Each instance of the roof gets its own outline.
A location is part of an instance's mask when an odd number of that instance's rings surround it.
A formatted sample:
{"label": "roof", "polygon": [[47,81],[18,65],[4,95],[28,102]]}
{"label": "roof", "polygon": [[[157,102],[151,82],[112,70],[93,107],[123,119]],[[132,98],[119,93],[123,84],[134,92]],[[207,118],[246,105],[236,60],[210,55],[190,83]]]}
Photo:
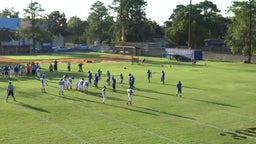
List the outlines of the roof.
{"label": "roof", "polygon": [[19,18],[0,18],[0,29],[3,28],[9,29],[12,30],[17,30],[20,25],[21,19]]}

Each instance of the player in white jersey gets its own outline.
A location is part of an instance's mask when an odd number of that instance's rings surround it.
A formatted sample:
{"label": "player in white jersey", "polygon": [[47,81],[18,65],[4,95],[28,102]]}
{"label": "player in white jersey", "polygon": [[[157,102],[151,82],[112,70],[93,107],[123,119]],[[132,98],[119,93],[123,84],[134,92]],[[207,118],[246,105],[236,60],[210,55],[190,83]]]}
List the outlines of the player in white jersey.
{"label": "player in white jersey", "polygon": [[45,88],[46,83],[46,79],[42,77],[43,78],[40,78],[41,87],[41,91],[42,93],[46,93]]}
{"label": "player in white jersey", "polygon": [[60,79],[59,84],[59,96],[60,94],[65,95],[63,93],[64,89],[64,85],[65,87],[63,79]]}
{"label": "player in white jersey", "polygon": [[88,93],[88,88],[90,83],[88,82],[90,81],[86,81],[86,83],[85,81],[83,87],[84,93],[88,94],[86,93]]}
{"label": "player in white jersey", "polygon": [[42,77],[41,71],[39,67],[36,69],[36,74],[38,78]]}
{"label": "player in white jersey", "polygon": [[63,78],[64,84],[64,89],[67,89],[68,77],[67,73],[66,75],[65,73],[62,78]]}
{"label": "player in white jersey", "polygon": [[72,91],[72,82],[74,78],[73,77],[69,77],[67,80],[67,89],[71,89]]}
{"label": "player in white jersey", "polygon": [[102,103],[105,104],[106,98],[107,100],[106,93],[106,86],[103,86],[102,91],[102,96],[103,100]]}
{"label": "player in white jersey", "polygon": [[80,79],[77,83],[76,81],[76,90],[82,91],[83,90],[84,78]]}
{"label": "player in white jersey", "polygon": [[132,99],[133,89],[132,88],[128,88],[127,91],[128,98],[128,102],[125,104],[129,105],[128,104],[132,105]]}

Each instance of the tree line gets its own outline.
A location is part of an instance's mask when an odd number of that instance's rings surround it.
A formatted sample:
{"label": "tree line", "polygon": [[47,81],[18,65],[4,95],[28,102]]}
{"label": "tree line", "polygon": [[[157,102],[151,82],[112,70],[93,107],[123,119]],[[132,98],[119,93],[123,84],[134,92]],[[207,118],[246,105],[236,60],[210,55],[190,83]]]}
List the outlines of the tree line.
{"label": "tree line", "polygon": [[[96,41],[107,44],[112,43],[117,43],[121,44],[125,42],[147,42],[152,41],[153,38],[165,38],[171,41],[169,47],[174,46],[183,46],[188,45],[188,39],[189,31],[191,31],[191,40],[190,44],[192,48],[199,48],[202,46],[205,39],[214,38],[224,39],[227,45],[234,54],[243,54],[248,56],[248,61],[251,62],[251,56],[255,54],[255,50],[254,45],[256,44],[254,32],[256,19],[255,15],[256,5],[255,0],[241,1],[233,1],[227,12],[233,15],[229,17],[223,17],[220,13],[220,11],[214,3],[206,0],[197,4],[185,5],[177,5],[170,16],[161,27],[157,22],[146,17],[145,11],[147,4],[147,0],[113,0],[111,5],[106,5],[102,2],[98,1],[92,4],[89,14],[86,20],[82,20],[80,17],[74,16],[67,20],[65,13],[58,11],[54,11],[49,14],[45,15],[44,10],[38,2],[33,2],[28,5],[28,7],[23,9],[23,18],[31,20],[32,28],[28,29],[20,28],[19,33],[21,37],[31,38],[35,41],[49,40],[53,40],[53,35],[57,35],[60,34],[66,36],[70,35],[74,37],[74,43],[92,43]],[[20,13],[11,8],[6,8],[0,12],[0,17],[5,17],[18,18]],[[0,32],[0,40],[6,40],[6,34],[8,31],[1,29]],[[188,27],[190,23],[191,28]]]}

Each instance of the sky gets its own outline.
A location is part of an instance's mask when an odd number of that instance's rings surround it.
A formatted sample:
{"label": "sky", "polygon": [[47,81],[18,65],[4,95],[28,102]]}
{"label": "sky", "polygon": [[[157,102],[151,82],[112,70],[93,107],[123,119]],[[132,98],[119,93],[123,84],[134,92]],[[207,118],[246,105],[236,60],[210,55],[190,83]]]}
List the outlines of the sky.
{"label": "sky", "polygon": [[[11,8],[13,7],[15,11],[19,11],[20,13],[20,17],[23,17],[23,9],[27,7],[31,1],[40,3],[42,8],[45,9],[45,14],[49,14],[54,11],[60,11],[61,13],[65,13],[66,18],[68,19],[73,16],[77,16],[81,18],[82,20],[86,20],[89,14],[92,4],[96,2],[96,1],[100,1],[104,3],[106,6],[111,4],[113,0],[1,0],[0,5],[0,11],[1,11],[6,8]],[[146,16],[152,20],[157,22],[159,25],[163,25],[164,22],[168,20],[176,6],[180,4],[185,5],[189,5],[190,1],[191,0],[145,0],[148,4],[146,8]],[[218,9],[221,10],[221,14],[224,16],[227,16],[226,10],[228,9],[228,6],[231,6],[233,0],[208,0],[216,4]],[[205,0],[192,0],[192,4],[200,3],[201,2]]]}

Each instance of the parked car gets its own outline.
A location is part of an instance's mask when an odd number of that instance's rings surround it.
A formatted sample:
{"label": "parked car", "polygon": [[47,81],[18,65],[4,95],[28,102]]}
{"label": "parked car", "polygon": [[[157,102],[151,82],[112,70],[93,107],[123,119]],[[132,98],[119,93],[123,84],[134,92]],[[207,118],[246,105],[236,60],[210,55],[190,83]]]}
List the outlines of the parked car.
{"label": "parked car", "polygon": [[79,47],[80,48],[88,49],[90,47],[86,44],[80,44]]}
{"label": "parked car", "polygon": [[56,49],[60,49],[60,46],[56,45],[52,45],[52,49],[55,50]]}

